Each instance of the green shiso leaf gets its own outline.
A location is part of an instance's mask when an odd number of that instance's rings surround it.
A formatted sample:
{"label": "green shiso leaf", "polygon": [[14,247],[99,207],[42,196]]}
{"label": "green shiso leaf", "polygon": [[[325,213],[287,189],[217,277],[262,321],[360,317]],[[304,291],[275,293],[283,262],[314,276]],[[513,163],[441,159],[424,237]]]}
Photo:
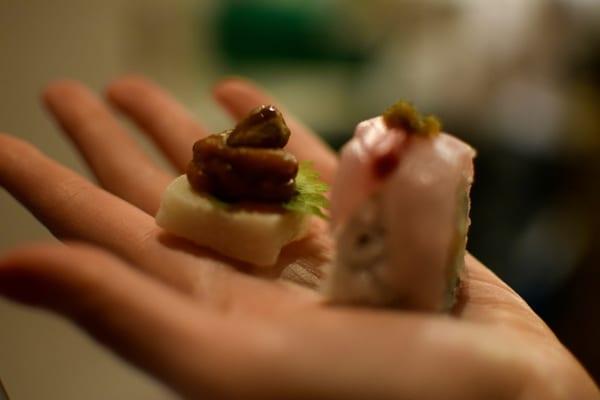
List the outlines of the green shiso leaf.
{"label": "green shiso leaf", "polygon": [[298,173],[296,177],[296,188],[297,194],[290,200],[282,205],[287,210],[300,213],[311,214],[327,219],[327,215],[323,211],[329,207],[329,202],[325,194],[329,190],[329,186],[324,182],[320,180],[318,172],[314,168],[311,161],[302,161],[299,166]]}

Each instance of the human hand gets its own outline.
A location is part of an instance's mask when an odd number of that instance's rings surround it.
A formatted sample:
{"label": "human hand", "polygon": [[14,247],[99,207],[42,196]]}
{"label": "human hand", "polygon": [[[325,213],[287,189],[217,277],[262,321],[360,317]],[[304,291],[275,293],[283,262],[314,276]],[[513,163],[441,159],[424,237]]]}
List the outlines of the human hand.
{"label": "human hand", "polygon": [[[167,383],[183,396],[232,399],[304,399],[308,398],[381,399],[409,398],[428,399],[591,399],[600,397],[592,379],[545,325],[515,292],[471,256],[467,256],[458,303],[451,315],[333,306],[326,305],[318,292],[289,282],[293,280],[316,286],[322,277],[321,268],[331,259],[331,245],[325,224],[316,218],[309,238],[286,247],[272,275],[256,277],[245,267],[165,234],[153,221],[163,190],[174,176],[156,166],[129,137],[102,101],[76,82],[58,82],[45,91],[45,103],[86,160],[104,190],[40,154],[34,147],[7,135],[0,135],[0,183],[67,245],[33,245],[12,251],[0,263],[0,292],[7,297],[65,315],[128,360]],[[128,77],[111,84],[106,94],[112,104],[131,118],[146,132],[181,173],[191,155],[192,143],[206,133],[172,98],[143,78]],[[300,159],[312,159],[325,180],[331,180],[336,168],[336,156],[303,125],[287,115],[286,119],[293,133],[288,149]],[[215,89],[215,98],[237,119],[256,105],[274,102],[249,83],[238,79],[221,82]]]}

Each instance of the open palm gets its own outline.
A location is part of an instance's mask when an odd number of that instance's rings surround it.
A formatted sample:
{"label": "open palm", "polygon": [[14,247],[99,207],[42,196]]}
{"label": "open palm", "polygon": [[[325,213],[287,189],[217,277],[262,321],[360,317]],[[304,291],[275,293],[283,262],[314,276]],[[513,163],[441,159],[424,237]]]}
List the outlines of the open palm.
{"label": "open palm", "polygon": [[[67,245],[44,244],[17,249],[0,262],[0,292],[10,298],[64,314],[127,359],[161,379],[186,397],[241,399],[335,399],[465,399],[486,398],[529,399],[600,398],[592,379],[516,293],[471,256],[467,256],[458,303],[450,316],[326,305],[316,289],[331,258],[331,241],[325,223],[315,219],[309,238],[285,247],[277,267],[267,273],[250,269],[162,232],[153,222],[162,191],[175,175],[158,168],[125,131],[105,104],[84,87],[74,82],[58,82],[47,88],[44,98],[49,109],[83,155],[104,190],[49,159],[28,144],[7,135],[0,135],[0,183]],[[178,171],[183,171],[191,156],[192,143],[207,133],[179,104],[152,83],[138,77],[126,77],[110,85],[106,94],[111,104],[130,117],[149,135]],[[333,179],[337,158],[310,130],[284,112],[293,134],[287,149],[301,159],[311,159],[326,181]],[[274,101],[248,82],[232,78],[215,87],[215,97],[233,117],[240,118],[257,105]]]}

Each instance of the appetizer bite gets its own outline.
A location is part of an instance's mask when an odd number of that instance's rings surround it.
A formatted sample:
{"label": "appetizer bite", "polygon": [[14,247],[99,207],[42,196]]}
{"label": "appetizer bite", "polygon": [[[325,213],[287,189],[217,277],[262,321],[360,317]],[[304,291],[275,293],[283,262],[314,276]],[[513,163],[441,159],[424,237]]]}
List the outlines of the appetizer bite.
{"label": "appetizer bite", "polygon": [[299,163],[293,155],[283,150],[290,136],[290,132],[280,112],[273,106],[267,105],[254,110],[231,130],[211,135],[196,142],[193,147],[193,157],[188,166],[186,174],[175,179],[165,191],[156,218],[158,225],[170,232],[202,246],[210,248],[226,256],[259,266],[270,266],[275,264],[283,246],[306,236],[310,215],[323,216],[322,207],[327,204],[323,194],[327,189],[308,163]]}
{"label": "appetizer bite", "polygon": [[398,307],[423,310],[442,310],[450,308],[454,304],[460,271],[463,266],[469,220],[469,192],[473,177],[473,161],[475,151],[457,138],[441,132],[441,124],[434,116],[422,117],[408,102],[398,102],[381,116],[359,123],[353,138],[342,149],[339,170],[332,191],[332,229],[336,242],[337,256],[324,288],[326,295],[334,302]]}

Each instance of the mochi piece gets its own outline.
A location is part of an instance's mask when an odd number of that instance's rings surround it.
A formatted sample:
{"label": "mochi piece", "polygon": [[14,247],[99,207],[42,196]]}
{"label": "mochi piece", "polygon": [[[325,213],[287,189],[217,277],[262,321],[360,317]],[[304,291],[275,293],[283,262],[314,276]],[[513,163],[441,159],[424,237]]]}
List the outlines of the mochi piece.
{"label": "mochi piece", "polygon": [[[336,259],[324,286],[324,293],[333,303],[349,303],[432,311],[446,310],[454,304],[459,272],[463,266],[469,220],[469,192],[473,177],[473,159],[476,153],[470,146],[449,134],[424,135],[408,134],[401,129],[388,127],[380,116],[359,124],[353,138],[343,147],[338,173],[332,189],[332,231],[336,241]],[[374,167],[382,155],[389,159],[391,153],[397,164],[383,176],[378,176]]]}
{"label": "mochi piece", "polygon": [[189,240],[199,245],[212,249],[225,256],[259,266],[267,267],[275,264],[283,246],[293,241],[302,239],[307,234],[309,217],[305,214],[289,211],[273,211],[241,209],[233,209],[195,191],[189,183],[186,176],[182,175],[174,180],[164,192],[156,219],[157,224],[169,232]]}

